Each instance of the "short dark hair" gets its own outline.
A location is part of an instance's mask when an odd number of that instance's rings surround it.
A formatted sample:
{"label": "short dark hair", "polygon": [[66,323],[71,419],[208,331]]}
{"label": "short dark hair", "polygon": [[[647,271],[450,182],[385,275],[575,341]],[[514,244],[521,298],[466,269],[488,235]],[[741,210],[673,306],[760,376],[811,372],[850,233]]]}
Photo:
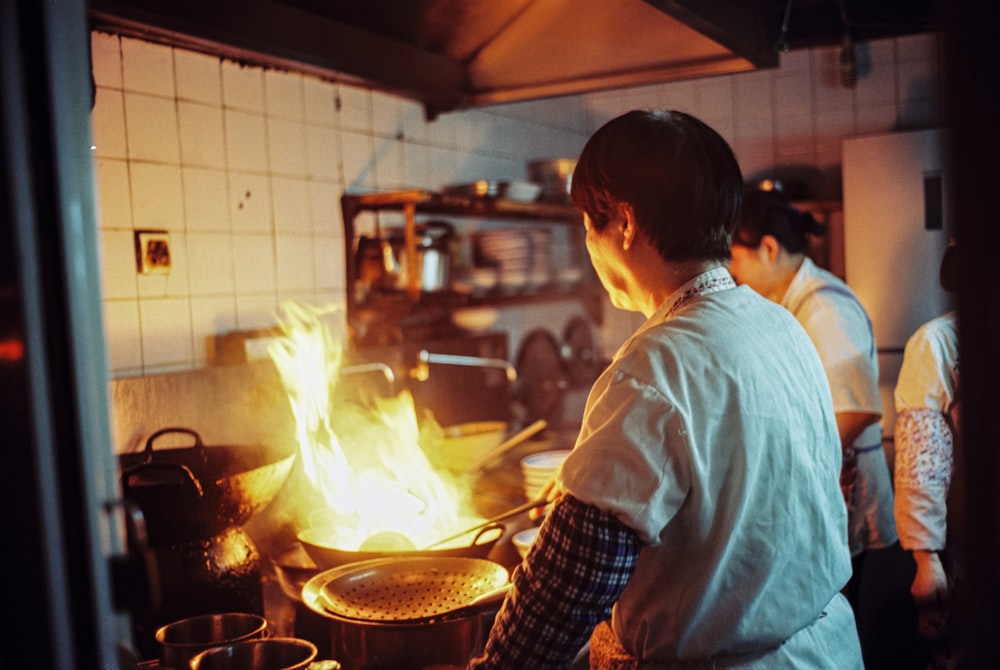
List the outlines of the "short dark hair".
{"label": "short dark hair", "polygon": [[825,227],[821,224],[808,212],[800,210],[783,194],[777,191],[768,191],[757,189],[750,189],[744,193],[741,213],[732,243],[753,248],[759,247],[763,235],[772,235],[783,249],[793,254],[806,253],[810,245],[809,236],[823,236],[826,232]]}
{"label": "short dark hair", "polygon": [[639,229],[649,238],[665,261],[729,260],[730,241],[740,207],[743,184],[739,165],[728,143],[705,123],[686,113],[668,110],[632,110],[610,121],[595,132],[584,147],[572,175],[571,196],[574,204],[588,215],[595,229],[602,230],[612,218],[619,203],[626,202],[633,208]]}

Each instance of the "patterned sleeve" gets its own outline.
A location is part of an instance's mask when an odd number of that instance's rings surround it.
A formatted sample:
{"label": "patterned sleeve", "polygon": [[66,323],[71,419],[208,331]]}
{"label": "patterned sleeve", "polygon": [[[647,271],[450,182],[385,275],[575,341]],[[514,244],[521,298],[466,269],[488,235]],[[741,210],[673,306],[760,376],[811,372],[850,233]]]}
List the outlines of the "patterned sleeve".
{"label": "patterned sleeve", "polygon": [[611,514],[565,494],[554,506],[539,532],[528,555],[512,576],[513,586],[497,616],[483,655],[469,664],[473,670],[566,668],[587,641],[595,625],[610,617],[611,609],[633,573],[643,544],[637,534]]}
{"label": "patterned sleeve", "polygon": [[904,549],[940,551],[945,547],[947,530],[946,517],[947,511],[946,502],[953,466],[953,435],[944,414],[939,410],[924,408],[904,411],[897,416],[895,431],[896,456],[894,477],[895,489],[894,513],[901,545]]}

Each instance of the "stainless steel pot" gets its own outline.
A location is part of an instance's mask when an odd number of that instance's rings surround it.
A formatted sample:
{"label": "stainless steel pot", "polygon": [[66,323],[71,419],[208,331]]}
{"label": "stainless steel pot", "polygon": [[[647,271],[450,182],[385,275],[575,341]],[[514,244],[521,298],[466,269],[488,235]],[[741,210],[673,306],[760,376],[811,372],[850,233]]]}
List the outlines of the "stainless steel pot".
{"label": "stainless steel pot", "polygon": [[160,647],[159,661],[162,667],[180,670],[188,669],[192,659],[203,651],[226,644],[259,638],[266,634],[267,621],[263,616],[251,613],[228,612],[194,616],[164,625],[156,631],[155,637]]}
{"label": "stainless steel pot", "polygon": [[327,570],[310,579],[303,588],[302,601],[311,611],[330,622],[331,653],[348,670],[378,667],[413,670],[436,664],[463,666],[482,650],[509,576],[504,567],[486,559],[409,557],[371,560]]}
{"label": "stainless steel pot", "polygon": [[410,259],[407,254],[405,232],[400,229],[386,237],[360,237],[356,253],[356,279],[362,294],[374,289],[391,290],[408,290],[411,266],[416,275],[416,289],[425,292],[447,291],[451,286],[452,254],[451,246],[454,236],[454,227],[446,221],[428,221],[415,227],[415,259]]}

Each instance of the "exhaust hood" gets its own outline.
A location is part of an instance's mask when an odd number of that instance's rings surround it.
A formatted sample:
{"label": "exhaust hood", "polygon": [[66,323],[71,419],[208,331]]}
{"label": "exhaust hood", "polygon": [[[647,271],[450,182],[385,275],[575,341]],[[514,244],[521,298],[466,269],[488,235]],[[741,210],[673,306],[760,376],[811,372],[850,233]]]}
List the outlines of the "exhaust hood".
{"label": "exhaust hood", "polygon": [[327,78],[366,85],[422,102],[428,116],[463,108],[772,67],[779,63],[775,40],[767,35],[758,2],[712,0],[90,0],[91,27],[215,54],[256,65],[294,69]]}
{"label": "exhaust hood", "polygon": [[428,117],[464,108],[776,67],[780,50],[846,43],[940,29],[945,14],[936,0],[574,0],[89,0],[90,27],[213,54],[250,64],[301,71],[329,79],[364,85],[422,102]]}

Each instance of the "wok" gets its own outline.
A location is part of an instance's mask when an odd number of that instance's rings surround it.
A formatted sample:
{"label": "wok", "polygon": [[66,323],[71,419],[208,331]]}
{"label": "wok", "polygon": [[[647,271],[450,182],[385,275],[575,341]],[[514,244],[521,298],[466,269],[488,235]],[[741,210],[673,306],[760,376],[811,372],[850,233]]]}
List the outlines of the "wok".
{"label": "wok", "polygon": [[485,559],[503,534],[506,527],[501,523],[495,522],[486,525],[475,534],[470,544],[460,546],[448,545],[442,547],[397,551],[344,550],[325,543],[322,529],[311,528],[298,532],[298,539],[307,554],[321,570],[325,570],[360,561],[392,557],[460,557]]}
{"label": "wok", "polygon": [[[218,535],[227,529],[242,525],[271,502],[284,484],[290,472],[295,456],[294,452],[276,453],[274,449],[259,445],[206,446],[198,433],[188,428],[170,427],[156,431],[148,438],[144,450],[119,456],[120,478],[124,497],[137,505],[145,518],[150,546],[163,546],[205,539]],[[194,439],[190,447],[155,449],[156,440],[170,433],[187,434]]]}

